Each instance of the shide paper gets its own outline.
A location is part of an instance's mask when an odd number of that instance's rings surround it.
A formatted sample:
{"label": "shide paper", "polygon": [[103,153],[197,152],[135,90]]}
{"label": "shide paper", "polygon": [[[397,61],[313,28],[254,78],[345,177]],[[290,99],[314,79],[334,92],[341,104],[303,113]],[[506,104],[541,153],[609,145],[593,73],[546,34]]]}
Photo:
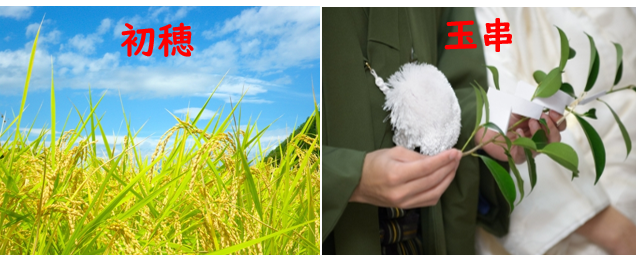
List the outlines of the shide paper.
{"label": "shide paper", "polygon": [[[488,92],[489,110],[490,121],[504,131],[508,130],[510,113],[516,114],[533,119],[539,119],[544,108],[550,109],[564,115],[565,108],[575,100],[566,93],[562,91],[558,91],[550,97],[546,98],[532,98],[535,92],[536,87],[520,80],[517,85],[515,94],[511,94],[491,88]],[[482,123],[485,123],[485,118],[482,118]]]}

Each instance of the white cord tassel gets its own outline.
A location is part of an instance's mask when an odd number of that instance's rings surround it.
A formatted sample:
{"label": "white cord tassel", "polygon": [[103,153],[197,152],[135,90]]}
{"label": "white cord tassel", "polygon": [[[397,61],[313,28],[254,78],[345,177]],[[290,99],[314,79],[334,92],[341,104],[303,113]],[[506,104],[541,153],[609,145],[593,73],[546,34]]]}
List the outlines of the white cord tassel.
{"label": "white cord tassel", "polygon": [[382,90],[386,97],[384,109],[390,111],[390,120],[395,132],[393,139],[395,144],[411,149],[419,148],[421,154],[434,155],[451,148],[457,143],[461,127],[461,111],[455,94],[450,84],[442,72],[432,65],[426,64],[407,63],[397,72],[390,77],[387,84],[369,65],[370,72],[375,78],[376,85]]}

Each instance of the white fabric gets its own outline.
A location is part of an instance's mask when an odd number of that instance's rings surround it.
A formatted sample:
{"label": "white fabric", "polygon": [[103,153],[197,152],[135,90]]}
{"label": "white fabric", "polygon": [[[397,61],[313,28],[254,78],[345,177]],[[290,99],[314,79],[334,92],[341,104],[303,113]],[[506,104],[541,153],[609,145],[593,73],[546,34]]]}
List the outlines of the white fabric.
{"label": "white fabric", "polygon": [[[493,243],[493,237],[483,231],[478,234],[477,249],[481,254],[506,254],[492,246],[499,243],[511,254],[605,254],[601,249],[572,232],[609,204],[636,223],[636,181],[636,155],[633,151],[625,160],[626,151],[620,131],[611,113],[604,104],[596,101],[576,107],[576,111],[581,113],[596,107],[598,120],[589,120],[601,137],[606,147],[607,161],[604,173],[598,185],[594,185],[594,163],[586,137],[573,116],[568,117],[568,129],[561,133],[562,141],[574,147],[579,157],[580,177],[571,182],[571,172],[541,154],[536,158],[538,180],[535,189],[517,206],[512,214],[509,234]],[[571,84],[578,97],[584,89],[589,67],[590,47],[585,31],[594,38],[600,59],[600,72],[595,87],[587,93],[591,95],[611,88],[616,70],[616,52],[612,42],[619,42],[623,47],[623,76],[617,88],[636,83],[636,45],[636,9],[622,8],[476,8],[477,22],[482,38],[485,32],[485,23],[492,23],[497,18],[510,23],[513,44],[501,45],[500,53],[492,46],[485,47],[486,63],[498,67],[500,88],[512,94],[518,81],[536,84],[531,76],[536,69],[546,72],[559,65],[560,50],[559,35],[554,25],[559,26],[569,39],[570,46],[576,50],[576,57],[568,62],[562,80]],[[636,138],[636,94],[631,90],[604,96],[603,100],[609,103],[620,117],[632,138]],[[530,190],[525,164],[517,166],[523,174],[526,192]],[[489,72],[489,81],[492,86],[492,77]]]}

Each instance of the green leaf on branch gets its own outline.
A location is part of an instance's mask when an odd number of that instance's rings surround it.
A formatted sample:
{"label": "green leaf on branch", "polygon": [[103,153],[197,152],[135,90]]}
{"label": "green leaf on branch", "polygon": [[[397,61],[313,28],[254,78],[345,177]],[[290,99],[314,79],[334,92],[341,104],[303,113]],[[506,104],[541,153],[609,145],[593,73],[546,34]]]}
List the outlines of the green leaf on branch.
{"label": "green leaf on branch", "polygon": [[[506,133],[501,130],[497,125],[491,122],[489,122],[482,125],[484,127],[493,129],[500,133],[502,137],[504,137],[508,150],[512,146],[512,142],[509,137],[507,137]],[[485,132],[484,133],[485,135]]]}
{"label": "green leaf on branch", "polygon": [[519,146],[524,148],[525,149],[535,150],[536,152],[537,148],[535,143],[532,139],[525,137],[519,137],[512,142],[513,145]]}
{"label": "green leaf on branch", "polygon": [[510,153],[508,150],[505,150],[505,153],[508,159],[509,166],[515,177],[517,182],[517,186],[521,195],[521,197],[518,202],[517,205],[522,201],[525,195],[523,178],[522,178]]}
{"label": "green leaf on branch", "polygon": [[572,97],[576,99],[575,93],[573,87],[568,83],[563,83],[561,86],[560,90],[564,92]]}
{"label": "green leaf on branch", "polygon": [[575,115],[581,126],[588,140],[593,156],[595,163],[596,177],[595,184],[597,183],[602,174],[604,170],[606,159],[605,147],[599,135],[593,127],[585,120],[581,117]]}
{"label": "green leaf on branch", "polygon": [[557,67],[551,70],[543,80],[539,84],[537,89],[533,98],[538,97],[546,98],[551,96],[555,94],[560,88],[562,84],[561,69]]}
{"label": "green leaf on branch", "polygon": [[476,122],[474,131],[475,130],[476,131],[480,125],[482,117],[483,103],[483,99],[479,89],[478,90],[477,85],[471,84],[473,86],[475,94],[476,100]]}
{"label": "green leaf on branch", "polygon": [[548,126],[547,121],[543,118],[541,118],[538,120],[539,122],[542,126],[543,127],[544,127],[546,131],[547,129],[547,135],[550,135],[550,130]]}
{"label": "green leaf on branch", "polygon": [[623,50],[621,45],[617,43],[613,43],[616,48],[617,54],[617,72],[615,78],[614,84],[612,85],[617,85],[619,82],[621,78],[623,69],[622,56]]}
{"label": "green leaf on branch", "polygon": [[564,143],[559,142],[549,143],[542,149],[538,151],[545,154],[561,165],[568,169],[572,171],[574,177],[578,176],[578,156],[572,147]]}
{"label": "green leaf on branch", "polygon": [[570,46],[569,55],[568,59],[571,59],[575,57],[576,55],[576,51],[572,48]]}
{"label": "green leaf on branch", "polygon": [[625,143],[626,149],[627,150],[626,157],[628,156],[631,151],[632,148],[631,139],[624,125],[617,114],[615,112],[606,102],[599,99],[599,101],[603,102],[610,110],[612,113],[620,129]]}
{"label": "green leaf on branch", "polygon": [[560,28],[555,26],[558,30],[560,36],[561,54],[560,62],[559,67],[562,71],[564,68],[570,55],[569,51],[570,49],[568,40],[565,34]]}
{"label": "green leaf on branch", "polygon": [[592,108],[586,112],[580,115],[582,116],[594,119],[597,119],[596,114],[596,109],[594,108]]}
{"label": "green leaf on branch", "polygon": [[529,178],[530,176],[531,192],[536,184],[537,180],[536,166],[535,161],[532,154],[532,151],[526,148],[524,148],[524,152],[526,156],[528,168]]}
{"label": "green leaf on branch", "polygon": [[538,70],[533,73],[533,77],[535,81],[538,85],[539,84],[546,78],[547,74],[544,72],[540,70]]}
{"label": "green leaf on branch", "polygon": [[538,150],[540,150],[544,148],[548,143],[548,139],[543,129],[539,129],[533,136],[532,139],[536,146]]}
{"label": "green leaf on branch", "polygon": [[484,103],[484,107],[486,122],[489,122],[489,103],[488,99],[487,94],[484,89],[480,86],[478,86],[480,92]]}
{"label": "green leaf on branch", "polygon": [[499,85],[499,76],[497,68],[493,66],[487,66],[487,68],[491,71],[493,76],[494,84],[497,90],[500,90]]}
{"label": "green leaf on branch", "polygon": [[591,36],[586,34],[587,35],[590,42],[591,53],[590,56],[590,65],[588,77],[586,84],[585,90],[584,91],[586,92],[592,89],[596,80],[598,76],[599,71],[600,61],[597,50],[595,45],[594,40]]}
{"label": "green leaf on branch", "polygon": [[483,155],[478,155],[489,169],[504,197],[508,203],[512,212],[514,209],[514,202],[516,199],[516,191],[514,183],[509,173],[498,163],[494,160],[488,157]]}

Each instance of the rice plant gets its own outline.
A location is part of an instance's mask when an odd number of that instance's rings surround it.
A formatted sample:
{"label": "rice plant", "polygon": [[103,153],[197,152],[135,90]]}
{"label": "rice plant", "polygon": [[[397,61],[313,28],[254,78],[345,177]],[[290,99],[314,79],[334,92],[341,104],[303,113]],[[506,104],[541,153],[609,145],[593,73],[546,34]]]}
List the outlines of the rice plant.
{"label": "rice plant", "polygon": [[[54,75],[51,76],[51,122],[49,130],[43,129],[34,140],[20,129],[39,32],[38,30],[32,49],[20,111],[0,132],[0,254],[307,254],[319,254],[320,195],[319,154],[320,135],[306,135],[312,124],[319,130],[320,119],[317,107],[305,126],[280,148],[281,157],[279,162],[266,157],[267,148],[263,148],[259,140],[266,128],[259,130],[251,120],[241,129],[240,100],[223,119],[219,114],[202,125],[198,119],[212,96],[206,102],[196,117],[175,118],[175,125],[164,133],[152,155],[143,156],[137,147],[141,140],[127,122],[126,138],[118,144],[108,140],[96,111],[103,97],[96,102],[90,101],[90,111],[83,115],[76,111],[81,120],[66,131],[67,123],[59,134],[56,130]],[[106,154],[98,153],[96,142],[101,139],[104,143]]]}

